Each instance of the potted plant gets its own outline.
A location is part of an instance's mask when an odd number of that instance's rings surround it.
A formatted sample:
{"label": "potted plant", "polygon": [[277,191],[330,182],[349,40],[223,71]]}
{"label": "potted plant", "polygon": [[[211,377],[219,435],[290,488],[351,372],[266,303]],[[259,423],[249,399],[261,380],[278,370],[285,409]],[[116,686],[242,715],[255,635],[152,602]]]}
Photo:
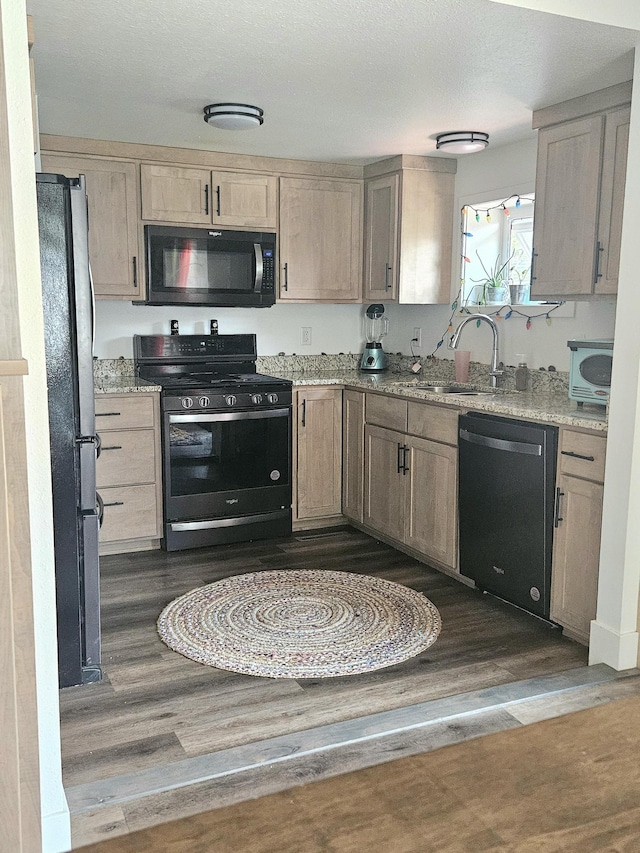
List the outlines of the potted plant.
{"label": "potted plant", "polygon": [[509,283],[510,301],[512,305],[526,303],[529,298],[531,269],[530,266],[524,269],[516,267],[519,261],[522,253],[520,251],[517,263],[510,268],[509,277]]}
{"label": "potted plant", "polygon": [[500,253],[497,257],[495,261],[488,270],[476,249],[476,255],[486,277],[479,279],[471,279],[474,283],[479,284],[482,288],[482,292],[478,304],[486,304],[499,303],[505,301],[507,295],[506,290],[506,285],[508,281],[510,264],[513,257],[512,253],[506,261],[502,262]]}

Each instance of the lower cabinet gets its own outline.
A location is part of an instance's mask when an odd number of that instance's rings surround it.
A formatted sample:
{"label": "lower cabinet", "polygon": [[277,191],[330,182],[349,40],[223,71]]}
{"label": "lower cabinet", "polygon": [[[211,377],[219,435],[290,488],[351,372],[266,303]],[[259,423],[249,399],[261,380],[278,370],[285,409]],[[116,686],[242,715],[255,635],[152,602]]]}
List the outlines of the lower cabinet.
{"label": "lower cabinet", "polygon": [[566,634],[582,642],[588,643],[591,622],[596,615],[603,494],[604,464],[606,441],[605,437],[561,429],[556,488],[556,527],[554,536],[551,597],[551,618],[563,626]]}
{"label": "lower cabinet", "polygon": [[140,550],[157,546],[162,533],[160,427],[159,402],[157,393],[100,394],[96,399],[96,429],[101,439],[101,449],[96,468],[97,488],[104,504],[103,519],[99,538],[101,554]]}
{"label": "lower cabinet", "polygon": [[293,505],[293,522],[315,521],[340,516],[342,511],[341,487],[342,479],[342,390],[333,388],[311,387],[294,389],[294,431],[293,442],[294,470],[298,473],[294,484]]}
{"label": "lower cabinet", "polygon": [[363,520],[364,446],[365,396],[364,392],[346,389],[343,393],[342,476],[342,511],[347,518],[359,522]]}
{"label": "lower cabinet", "polygon": [[[408,546],[441,565],[453,569],[457,569],[457,411],[403,400],[366,395],[364,453],[365,457],[363,523],[372,530]],[[375,421],[404,425],[402,431],[378,425]],[[424,436],[436,436],[438,441]]]}

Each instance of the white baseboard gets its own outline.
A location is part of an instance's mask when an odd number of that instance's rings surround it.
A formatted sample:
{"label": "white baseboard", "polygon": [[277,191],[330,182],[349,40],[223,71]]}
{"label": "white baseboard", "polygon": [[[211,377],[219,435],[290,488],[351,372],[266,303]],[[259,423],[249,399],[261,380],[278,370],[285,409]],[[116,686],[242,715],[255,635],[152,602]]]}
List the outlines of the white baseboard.
{"label": "white baseboard", "polygon": [[589,664],[604,663],[619,671],[638,667],[639,637],[638,631],[621,634],[608,627],[593,620],[591,624],[589,650]]}
{"label": "white baseboard", "polygon": [[71,839],[70,816],[68,808],[65,808],[65,810],[50,814],[42,814],[42,853],[64,853],[71,850]]}

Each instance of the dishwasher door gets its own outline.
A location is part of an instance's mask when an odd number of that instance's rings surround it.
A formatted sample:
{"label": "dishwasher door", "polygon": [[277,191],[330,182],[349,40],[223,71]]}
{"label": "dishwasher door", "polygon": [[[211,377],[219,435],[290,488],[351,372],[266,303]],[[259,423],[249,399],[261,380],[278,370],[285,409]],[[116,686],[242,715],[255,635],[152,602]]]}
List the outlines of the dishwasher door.
{"label": "dishwasher door", "polygon": [[459,418],[459,500],[460,568],[462,574],[474,580],[477,586],[544,618],[549,618],[557,428],[476,413],[470,413]]}

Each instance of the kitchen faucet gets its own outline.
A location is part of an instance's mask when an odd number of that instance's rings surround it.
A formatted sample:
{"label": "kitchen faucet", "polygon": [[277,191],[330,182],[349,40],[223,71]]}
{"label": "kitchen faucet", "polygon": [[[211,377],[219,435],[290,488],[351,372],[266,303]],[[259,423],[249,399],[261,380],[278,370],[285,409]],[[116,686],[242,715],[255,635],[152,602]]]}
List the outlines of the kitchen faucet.
{"label": "kitchen faucet", "polygon": [[464,319],[458,326],[452,335],[448,344],[449,348],[455,350],[458,346],[462,330],[469,322],[476,321],[483,321],[489,324],[492,330],[493,336],[493,344],[490,371],[490,375],[491,387],[497,387],[499,377],[503,376],[503,371],[498,369],[498,330],[496,322],[489,315],[481,314],[472,314]]}

